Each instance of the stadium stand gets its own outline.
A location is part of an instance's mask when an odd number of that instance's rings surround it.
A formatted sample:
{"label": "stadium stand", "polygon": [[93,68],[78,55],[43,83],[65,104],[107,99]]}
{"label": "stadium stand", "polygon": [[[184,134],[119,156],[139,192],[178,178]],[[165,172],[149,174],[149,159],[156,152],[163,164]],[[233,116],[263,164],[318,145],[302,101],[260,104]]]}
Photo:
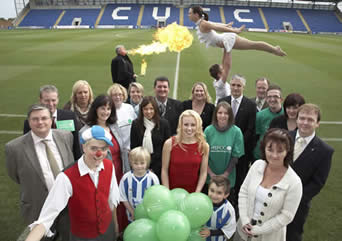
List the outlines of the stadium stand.
{"label": "stadium stand", "polygon": [[[74,5],[66,5],[67,0],[59,0],[57,6],[44,6],[49,9],[31,9],[20,23],[18,27],[28,27],[49,28],[58,27],[63,28],[68,27],[73,28],[75,24],[75,20],[77,17],[77,27],[102,28],[148,28],[166,25],[174,22],[191,28],[195,27],[193,23],[187,19],[187,15],[191,1],[182,1],[182,5],[174,5],[170,3],[173,1],[139,1],[140,4],[134,4],[138,1],[116,1],[116,4],[107,4],[110,0],[96,0],[92,1],[86,0],[78,1],[74,1]],[[288,7],[270,7],[264,2],[258,3],[258,6],[249,6],[245,3],[238,6],[230,6],[222,4],[232,4],[232,2],[216,0],[204,1],[207,5],[202,6],[209,12],[211,21],[227,23],[234,20],[234,26],[238,27],[244,24],[251,31],[284,31],[284,23],[292,26],[291,31],[298,32],[327,33],[325,32],[342,33],[342,24],[334,10],[297,9]],[[313,6],[306,4],[302,8],[313,8]],[[169,4],[160,4],[160,2],[167,3]],[[75,4],[78,4],[76,9]]]}
{"label": "stadium stand", "polygon": [[263,12],[268,24],[270,32],[271,31],[277,31],[284,30],[283,23],[284,22],[290,22],[292,25],[294,31],[306,31],[306,29],[303,23],[297,13],[295,9],[281,8],[263,8]]}

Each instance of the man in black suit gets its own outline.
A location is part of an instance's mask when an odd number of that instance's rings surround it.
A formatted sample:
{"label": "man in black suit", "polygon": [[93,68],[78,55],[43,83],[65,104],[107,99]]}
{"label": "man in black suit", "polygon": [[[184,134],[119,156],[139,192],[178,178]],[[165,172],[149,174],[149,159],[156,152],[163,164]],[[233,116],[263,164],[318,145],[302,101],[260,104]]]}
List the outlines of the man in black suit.
{"label": "man in black suit", "polygon": [[124,46],[122,45],[118,45],[115,49],[117,55],[116,57],[112,59],[111,65],[111,69],[112,79],[113,83],[117,83],[122,85],[123,86],[128,90],[130,83],[135,82],[136,82],[136,78],[137,76],[134,72],[133,65],[130,59],[127,54],[127,52]]}
{"label": "man in black suit", "polygon": [[[45,85],[40,88],[40,103],[48,107],[52,115],[52,129],[59,129],[70,130],[72,133],[74,138],[73,145],[73,152],[75,160],[79,159],[81,157],[81,153],[79,139],[79,133],[80,125],[76,117],[75,113],[70,111],[61,109],[57,109],[59,101],[58,94],[58,90],[55,86],[51,85]],[[25,120],[24,124],[24,128],[23,132],[25,134],[31,130],[28,120]]]}
{"label": "man in black suit", "polygon": [[241,185],[248,172],[249,164],[253,159],[253,150],[255,143],[255,129],[256,111],[256,107],[255,103],[248,98],[243,95],[244,88],[246,81],[244,77],[240,75],[233,75],[230,83],[231,95],[220,99],[219,102],[224,101],[228,102],[232,107],[233,112],[235,117],[235,124],[240,128],[242,132],[244,137],[244,141],[245,155],[240,158],[236,167],[237,174],[236,179],[235,190],[236,200],[237,202],[237,196]]}
{"label": "man in black suit", "polygon": [[313,104],[305,104],[300,106],[298,111],[297,122],[298,130],[290,132],[295,144],[294,145],[294,161],[292,167],[301,179],[303,187],[303,195],[298,209],[294,219],[287,227],[287,241],[301,241],[304,228],[304,224],[308,215],[311,201],[313,197],[317,195],[323,187],[328,177],[331,165],[331,161],[334,150],[327,144],[315,135],[315,129],[319,127],[320,117],[320,111],[319,107]]}
{"label": "man in black suit", "polygon": [[267,90],[270,84],[269,80],[267,78],[263,77],[260,78],[255,81],[256,93],[256,97],[250,99],[256,103],[257,112],[258,112],[268,107],[268,102],[267,104],[266,98]]}
{"label": "man in black suit", "polygon": [[170,128],[171,135],[175,135],[177,130],[178,122],[179,117],[183,110],[182,104],[180,101],[170,98],[168,98],[170,83],[167,77],[161,76],[162,77],[157,77],[154,82],[154,88],[156,101],[158,105],[160,114],[161,117],[167,120],[168,120]]}

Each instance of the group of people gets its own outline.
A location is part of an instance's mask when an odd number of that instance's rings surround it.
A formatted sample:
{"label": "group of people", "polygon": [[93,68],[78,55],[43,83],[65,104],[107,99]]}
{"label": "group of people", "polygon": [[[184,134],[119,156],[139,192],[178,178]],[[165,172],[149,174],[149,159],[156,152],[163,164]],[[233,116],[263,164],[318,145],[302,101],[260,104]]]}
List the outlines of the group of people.
{"label": "group of people", "polygon": [[[334,150],[317,136],[315,131],[320,121],[320,108],[313,104],[306,104],[302,95],[295,93],[289,94],[283,102],[282,89],[278,86],[270,83],[267,78],[256,79],[256,98],[249,98],[244,95],[246,80],[242,75],[233,75],[228,84],[227,79],[230,70],[232,49],[253,49],[266,51],[281,56],[286,55],[280,47],[261,42],[254,42],[238,36],[244,27],[232,28],[231,24],[211,23],[202,8],[196,6],[189,9],[189,19],[197,23],[199,39],[209,45],[224,48],[222,65],[216,64],[209,68],[216,94],[216,101],[213,105],[205,82],[197,82],[193,85],[190,99],[182,102],[169,97],[170,83],[166,76],[157,77],[154,82],[154,96],[144,96],[144,87],[136,81],[136,76],[124,46],[120,45],[116,49],[118,56],[112,62],[113,85],[108,88],[107,93],[95,97],[88,81],[80,80],[73,85],[70,101],[61,109],[57,108],[59,101],[57,88],[49,84],[40,88],[40,103],[31,106],[24,124],[24,134],[6,144],[6,164],[9,176],[20,185],[20,197],[21,211],[25,221],[32,230],[26,240],[53,240],[59,235],[63,241],[114,240],[134,218],[134,210],[142,201],[145,189],[153,185],[162,184],[170,189],[183,188],[189,192],[203,192],[208,194],[214,205],[213,215],[199,232],[202,238],[224,240],[234,236],[234,240],[300,241],[312,198],[318,194],[327,180]],[[215,31],[228,32],[219,35]]]}

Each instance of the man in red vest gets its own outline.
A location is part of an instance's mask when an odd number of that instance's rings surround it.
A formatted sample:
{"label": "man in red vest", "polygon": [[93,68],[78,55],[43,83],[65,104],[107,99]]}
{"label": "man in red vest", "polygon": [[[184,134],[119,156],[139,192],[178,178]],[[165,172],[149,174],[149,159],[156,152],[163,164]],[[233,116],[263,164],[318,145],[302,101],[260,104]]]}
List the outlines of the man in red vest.
{"label": "man in red vest", "polygon": [[101,240],[115,240],[117,230],[116,207],[119,202],[119,192],[118,185],[116,181],[115,172],[112,162],[104,157],[106,157],[109,145],[113,146],[111,139],[111,135],[101,127],[96,125],[82,133],[80,140],[83,145],[84,155],[74,164],[59,174],[44,204],[38,220],[30,225],[31,231],[26,241],[38,241],[45,235],[49,237],[54,234],[49,230],[54,220],[64,208],[68,207],[70,219],[70,241]]}

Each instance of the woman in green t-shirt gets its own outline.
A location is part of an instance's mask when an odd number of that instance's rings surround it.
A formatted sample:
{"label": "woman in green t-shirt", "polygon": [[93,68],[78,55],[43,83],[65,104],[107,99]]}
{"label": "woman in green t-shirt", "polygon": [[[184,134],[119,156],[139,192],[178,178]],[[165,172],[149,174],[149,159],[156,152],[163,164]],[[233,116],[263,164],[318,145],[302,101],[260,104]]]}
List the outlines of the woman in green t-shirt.
{"label": "woman in green t-shirt", "polygon": [[234,117],[231,106],[227,102],[223,101],[216,106],[213,116],[212,124],[205,129],[205,133],[206,139],[210,147],[208,166],[208,171],[207,184],[211,177],[217,175],[221,175],[229,179],[232,188],[235,186],[236,172],[235,167],[237,163],[239,158],[244,155],[244,146],[243,135],[239,127],[234,124]]}

